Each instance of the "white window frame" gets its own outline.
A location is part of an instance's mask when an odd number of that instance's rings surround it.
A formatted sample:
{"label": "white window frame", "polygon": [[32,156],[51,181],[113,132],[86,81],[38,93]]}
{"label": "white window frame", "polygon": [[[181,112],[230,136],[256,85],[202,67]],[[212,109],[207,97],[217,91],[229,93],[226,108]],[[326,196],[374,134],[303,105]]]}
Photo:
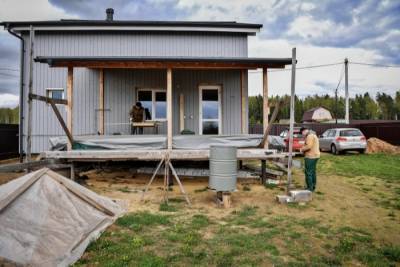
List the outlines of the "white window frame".
{"label": "white window frame", "polygon": [[[140,91],[151,91],[152,93],[152,120],[150,121],[167,121],[167,118],[158,118],[156,112],[156,92],[164,92],[165,94],[167,93],[165,89],[155,88],[138,88],[136,94],[136,101],[139,102],[140,102],[138,96]],[[145,120],[148,121],[150,120]]]}
{"label": "white window frame", "polygon": [[[219,85],[200,85],[199,88],[199,134],[203,136],[202,130],[203,132],[203,122],[211,121],[213,122],[214,121],[218,122],[218,135],[222,135],[222,99],[221,95],[222,87]],[[203,119],[202,117],[203,113],[202,108],[202,94],[203,90],[209,90],[212,89],[217,89],[218,91],[218,119]]]}
{"label": "white window frame", "polygon": [[46,97],[51,98],[52,98],[52,92],[55,91],[62,91],[62,99],[65,99],[65,92],[64,88],[46,88]]}

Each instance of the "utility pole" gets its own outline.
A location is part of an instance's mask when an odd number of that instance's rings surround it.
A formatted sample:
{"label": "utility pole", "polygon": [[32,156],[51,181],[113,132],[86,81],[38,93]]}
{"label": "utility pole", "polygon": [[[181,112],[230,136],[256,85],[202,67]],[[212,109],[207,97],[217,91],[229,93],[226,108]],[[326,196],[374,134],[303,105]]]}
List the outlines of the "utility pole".
{"label": "utility pole", "polygon": [[349,98],[348,81],[348,60],[346,57],[344,61],[345,67],[345,123],[348,124],[349,124]]}
{"label": "utility pole", "polygon": [[335,119],[337,125],[338,122],[338,118],[337,120],[338,112],[338,88],[336,88],[335,93]]}
{"label": "utility pole", "polygon": [[288,170],[287,174],[288,178],[287,187],[287,193],[289,196],[289,192],[291,188],[292,178],[292,172],[291,167],[292,169],[293,145],[293,137],[294,119],[295,113],[294,115],[295,103],[295,85],[296,63],[296,48],[292,48],[292,55],[291,84],[291,88],[290,109],[290,120],[289,141],[289,147],[288,166]]}
{"label": "utility pole", "polygon": [[[31,162],[31,149],[32,145],[31,141],[32,129],[32,102],[31,95],[33,91],[33,67],[34,45],[34,35],[35,33],[33,28],[31,24],[30,29],[30,46],[29,53],[30,51],[29,58],[29,74],[28,95],[28,111],[27,132],[27,159],[26,157],[27,162]],[[22,97],[24,96],[19,96]]]}

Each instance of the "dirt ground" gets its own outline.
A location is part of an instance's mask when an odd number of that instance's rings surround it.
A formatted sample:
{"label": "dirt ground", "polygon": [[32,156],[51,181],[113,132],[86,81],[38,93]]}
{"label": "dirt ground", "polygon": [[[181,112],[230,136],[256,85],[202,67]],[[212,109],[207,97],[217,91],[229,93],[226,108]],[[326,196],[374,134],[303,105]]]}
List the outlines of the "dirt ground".
{"label": "dirt ground", "polygon": [[[313,200],[305,205],[292,205],[278,204],[275,199],[276,195],[285,193],[285,186],[271,187],[266,187],[260,184],[258,180],[246,179],[238,180],[237,192],[232,193],[232,207],[228,209],[219,208],[215,202],[216,193],[207,189],[208,178],[198,178],[180,177],[192,203],[191,207],[179,201],[179,211],[175,213],[178,220],[195,216],[202,214],[212,222],[218,222],[223,226],[232,215],[249,207],[256,207],[258,215],[264,216],[266,220],[280,218],[286,218],[284,224],[291,224],[287,220],[302,223],[315,219],[322,228],[339,229],[349,227],[370,233],[376,246],[382,246],[386,244],[400,245],[400,206],[396,206],[400,189],[398,182],[397,166],[387,165],[393,169],[395,174],[387,175],[394,180],[384,179],[378,175],[349,175],[343,176],[334,171],[339,165],[338,160],[366,162],[367,159],[375,163],[375,156],[363,155],[364,159],[353,156],[336,156],[323,155],[324,160],[319,164],[317,190],[313,195]],[[161,204],[164,198],[163,183],[163,178],[158,176],[145,196],[145,201],[141,201],[142,191],[150,179],[150,175],[139,175],[127,170],[94,170],[80,174],[88,178],[78,181],[90,189],[102,195],[115,199],[125,200],[129,203],[128,208],[134,215],[146,210],[153,214],[172,214],[161,210]],[[316,240],[310,232],[308,245],[304,247],[311,245],[313,250],[321,254],[330,253],[326,246],[329,240]],[[97,250],[92,248],[85,255],[80,263],[86,266],[84,262],[94,257],[94,263],[89,261],[88,266],[96,265],[100,254],[96,254]],[[294,169],[294,184],[296,188],[304,188],[304,176],[301,169]],[[176,204],[178,199],[184,200],[176,182],[167,196]],[[279,259],[286,261],[288,256],[285,252],[284,239],[276,238],[273,243],[282,253]],[[0,173],[0,185],[24,174],[22,173]],[[201,233],[205,240],[211,240],[216,233],[215,224]],[[389,164],[387,158],[380,158],[380,172],[388,168],[385,164]],[[155,239],[162,238],[163,231],[157,228],[152,233]],[[120,228],[114,226],[109,229],[104,236],[118,232]],[[351,258],[342,263],[359,266],[359,261],[352,262]],[[94,246],[103,244],[108,237],[104,237],[97,242]],[[254,229],[246,227],[246,231],[251,234]],[[268,259],[262,259],[264,263],[273,263]],[[160,247],[154,247],[155,251],[159,251]],[[372,166],[372,171],[379,168]],[[287,235],[294,234],[288,230]],[[397,161],[397,157],[389,158]]]}
{"label": "dirt ground", "polygon": [[[275,200],[276,194],[284,194],[283,187],[268,190],[257,181],[245,179],[239,180],[237,192],[232,193],[232,208],[228,209],[219,208],[215,203],[215,192],[206,189],[209,180],[205,178],[189,178],[181,177],[185,189],[189,195],[192,205],[184,210],[189,214],[200,211],[206,213],[209,217],[217,220],[244,206],[255,205],[261,209],[276,214],[294,216],[299,219],[312,217],[334,226],[350,225],[353,227],[367,229],[374,233],[375,239],[385,242],[398,243],[400,239],[400,215],[398,211],[396,220],[389,216],[387,209],[377,206],[375,202],[369,198],[368,194],[361,192],[357,186],[346,181],[340,176],[319,175],[318,180],[318,190],[312,202],[303,207],[295,208],[286,205],[278,204]],[[134,175],[127,172],[118,172],[110,173],[94,171],[85,173],[89,178],[85,183],[91,190],[114,199],[129,200],[129,211],[140,211],[144,210],[158,212],[160,204],[164,199],[163,182],[162,177],[158,177],[153,183],[145,197],[144,203],[140,201],[143,190],[150,177],[143,175]],[[296,187],[303,188],[303,177],[301,171],[297,169],[294,174]],[[169,198],[183,198],[176,183],[168,194]]]}

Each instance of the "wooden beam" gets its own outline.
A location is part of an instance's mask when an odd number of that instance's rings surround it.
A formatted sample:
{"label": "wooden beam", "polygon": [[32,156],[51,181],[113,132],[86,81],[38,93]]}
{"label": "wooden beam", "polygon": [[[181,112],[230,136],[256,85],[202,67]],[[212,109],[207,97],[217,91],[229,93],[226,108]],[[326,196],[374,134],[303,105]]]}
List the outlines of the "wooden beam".
{"label": "wooden beam", "polygon": [[246,80],[246,71],[248,70],[241,70],[241,130],[242,134],[247,134],[248,132],[248,123],[247,108],[248,90]]}
{"label": "wooden beam", "polygon": [[67,105],[67,100],[63,99],[55,99],[31,93],[30,95],[29,93],[29,98],[32,99],[45,102],[49,104],[50,104],[50,100],[51,101],[56,104],[65,105]]}
{"label": "wooden beam", "polygon": [[172,70],[173,69],[169,68],[167,70],[167,146],[168,150],[172,150],[172,125],[172,116],[173,118],[172,109]]}
{"label": "wooden beam", "polygon": [[39,170],[35,173],[27,180],[8,195],[0,201],[0,212],[2,211],[9,205],[20,195],[24,192],[30,187],[47,172],[50,170],[48,168],[44,168]]}
{"label": "wooden beam", "polygon": [[[139,149],[137,150],[83,150],[61,151],[46,151],[41,153],[41,158],[50,159],[62,159],[70,161],[90,161],[94,162],[99,161],[124,161],[128,160],[151,161],[159,161],[165,157],[168,152],[170,160],[191,160],[195,161],[200,160],[209,160],[209,150],[205,149],[201,150],[200,149],[182,150],[176,149],[169,151],[165,149],[159,150],[147,150]],[[243,149],[237,149],[237,156],[238,160],[264,159],[283,158],[288,155],[284,153],[273,153],[269,150],[256,148],[250,149]]]}
{"label": "wooden beam", "polygon": [[[263,68],[263,129],[265,133],[268,127],[268,117],[269,113],[268,94],[268,83],[267,68]],[[265,142],[265,146],[263,147],[267,148],[268,146],[268,142]]]}
{"label": "wooden beam", "polygon": [[179,112],[180,118],[180,132],[181,132],[185,129],[184,116],[184,94],[180,94],[179,104],[179,108],[180,114]]}
{"label": "wooden beam", "polygon": [[[73,67],[68,67],[67,84],[67,128],[68,130],[72,135],[73,131]],[[72,142],[68,141],[67,148],[67,150],[72,150]]]}
{"label": "wooden beam", "polygon": [[104,69],[100,69],[99,72],[99,107],[98,122],[99,128],[98,130],[101,135],[104,135]]}
{"label": "wooden beam", "polygon": [[68,139],[69,143],[73,144],[73,139],[72,134],[69,130],[66,124],[65,123],[63,118],[55,104],[52,100],[50,100],[50,104],[56,116],[64,131]]}
{"label": "wooden beam", "polygon": [[76,67],[99,68],[128,68],[151,69],[166,69],[170,68],[175,69],[246,69],[269,68],[283,68],[286,66],[283,64],[270,64],[248,63],[237,63],[233,62],[231,63],[221,62],[217,63],[209,62],[149,62],[127,61],[58,61],[49,65],[52,67]]}

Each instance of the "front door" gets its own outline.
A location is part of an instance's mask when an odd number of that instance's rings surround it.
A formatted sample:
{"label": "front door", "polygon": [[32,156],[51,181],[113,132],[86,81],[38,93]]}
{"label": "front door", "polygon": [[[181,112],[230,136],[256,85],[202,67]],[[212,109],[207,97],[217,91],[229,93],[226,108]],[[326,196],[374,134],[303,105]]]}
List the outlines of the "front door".
{"label": "front door", "polygon": [[212,86],[208,85],[206,86],[200,86],[199,89],[199,133],[202,135],[217,135],[222,133],[221,118],[221,86]]}

